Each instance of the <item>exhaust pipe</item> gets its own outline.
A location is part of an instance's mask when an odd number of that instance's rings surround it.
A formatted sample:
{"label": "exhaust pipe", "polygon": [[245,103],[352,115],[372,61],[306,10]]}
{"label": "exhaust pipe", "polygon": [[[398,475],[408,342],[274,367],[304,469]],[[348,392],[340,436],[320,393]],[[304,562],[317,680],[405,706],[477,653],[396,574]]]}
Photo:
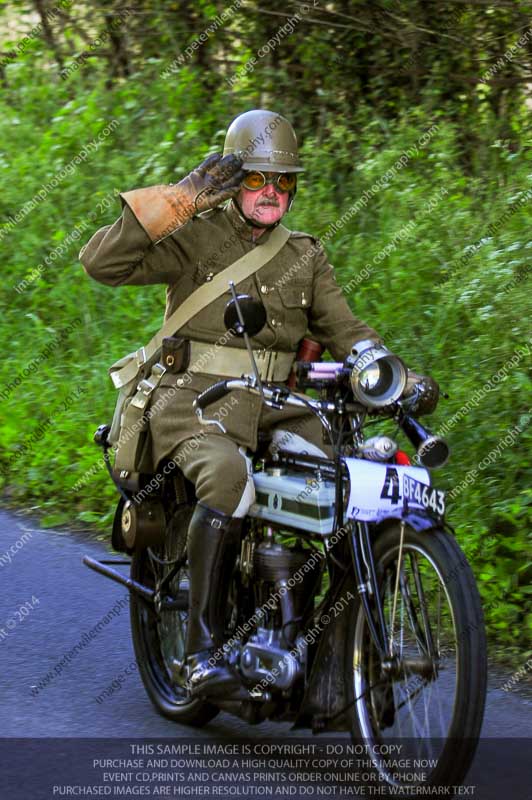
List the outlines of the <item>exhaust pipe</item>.
{"label": "exhaust pipe", "polygon": [[[155,592],[132,579],[123,575],[117,571],[102,563],[88,556],[83,556],[83,563],[91,569],[108,578],[124,586],[131,592],[133,592],[141,597],[146,601],[153,604],[155,599]],[[186,586],[181,587],[177,597],[173,599],[166,597],[163,599],[162,608],[170,610],[177,610],[188,611],[188,581]]]}

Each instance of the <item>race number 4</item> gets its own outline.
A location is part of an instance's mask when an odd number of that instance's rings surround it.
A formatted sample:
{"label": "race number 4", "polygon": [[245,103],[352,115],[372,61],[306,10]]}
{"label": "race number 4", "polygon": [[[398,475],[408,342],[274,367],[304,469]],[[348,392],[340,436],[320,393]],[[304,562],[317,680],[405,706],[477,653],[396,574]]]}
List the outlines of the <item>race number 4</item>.
{"label": "race number 4", "polygon": [[381,499],[387,499],[394,505],[398,503],[401,499],[399,478],[397,469],[389,466],[386,470],[385,478],[382,490],[380,495]]}

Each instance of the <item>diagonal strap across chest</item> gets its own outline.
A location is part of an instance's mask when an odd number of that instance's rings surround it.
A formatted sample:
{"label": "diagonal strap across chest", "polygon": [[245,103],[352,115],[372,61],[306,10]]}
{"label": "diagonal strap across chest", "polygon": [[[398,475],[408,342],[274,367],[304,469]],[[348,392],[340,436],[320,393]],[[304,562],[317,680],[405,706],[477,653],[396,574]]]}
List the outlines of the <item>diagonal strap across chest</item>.
{"label": "diagonal strap across chest", "polygon": [[251,250],[214,277],[212,281],[204,284],[194,291],[165,322],[162,327],[146,346],[141,347],[125,365],[110,372],[115,388],[120,389],[135,378],[143,365],[153,358],[162,345],[163,338],[174,335],[197,314],[220,296],[227,290],[228,283],[231,279],[236,285],[246,279],[271,260],[281,249],[289,239],[290,231],[282,225],[278,225],[271,233],[267,242]]}

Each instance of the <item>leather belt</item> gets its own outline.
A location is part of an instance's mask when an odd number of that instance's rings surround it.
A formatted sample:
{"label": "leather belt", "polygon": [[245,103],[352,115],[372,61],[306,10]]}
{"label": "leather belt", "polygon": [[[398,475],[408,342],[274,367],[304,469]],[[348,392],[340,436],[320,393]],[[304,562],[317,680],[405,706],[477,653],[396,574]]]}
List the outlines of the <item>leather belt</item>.
{"label": "leather belt", "polygon": [[[247,350],[228,346],[221,346],[190,340],[190,364],[187,371],[195,373],[197,372],[237,378],[244,374],[252,374],[252,366]],[[289,377],[296,353],[261,349],[253,351],[261,380],[270,381],[286,381]]]}

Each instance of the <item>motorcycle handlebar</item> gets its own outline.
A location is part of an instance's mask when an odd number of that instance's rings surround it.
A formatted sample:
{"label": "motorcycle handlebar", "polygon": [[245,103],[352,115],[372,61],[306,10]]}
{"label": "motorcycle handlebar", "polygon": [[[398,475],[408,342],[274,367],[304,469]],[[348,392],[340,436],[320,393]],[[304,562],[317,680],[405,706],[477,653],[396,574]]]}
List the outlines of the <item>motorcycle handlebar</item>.
{"label": "motorcycle handlebar", "polygon": [[[238,388],[244,388],[251,392],[256,390],[245,381],[236,379],[225,379],[217,382],[202,392],[193,403],[195,409],[199,408],[203,411],[209,405],[221,399],[233,389]],[[295,362],[305,366],[308,370],[308,378],[318,380],[336,380],[343,368],[342,362]],[[284,399],[290,405],[305,405],[300,401],[292,393]],[[265,390],[270,394],[272,390]]]}
{"label": "motorcycle handlebar", "polygon": [[[197,397],[193,404],[195,410],[200,409],[203,411],[210,404],[219,400],[231,391],[235,389],[242,389],[254,394],[261,395],[260,390],[245,379],[228,379],[219,381],[206,389]],[[334,410],[334,404],[330,403],[324,403],[307,398],[303,400],[290,392],[283,396],[282,401],[285,404],[297,407],[312,407],[321,411],[326,410],[330,411]],[[276,386],[273,388],[263,386],[264,397],[268,400],[274,400],[276,397],[281,387]]]}
{"label": "motorcycle handlebar", "polygon": [[231,381],[227,380],[221,380],[209,387],[200,394],[193,403],[194,407],[203,410],[209,405],[219,400],[231,391],[227,385]]}
{"label": "motorcycle handlebar", "polygon": [[[199,394],[193,404],[194,409],[203,411],[209,405],[221,399],[235,389],[242,389],[254,394],[261,395],[261,391],[249,379],[233,379],[229,378],[215,383]],[[309,398],[302,399],[285,387],[274,386],[273,388],[263,385],[262,392],[264,399],[279,402],[279,392],[283,391],[282,404],[298,407],[306,407],[318,412],[334,411],[334,403],[313,400]],[[337,380],[345,369],[342,363],[336,362],[297,362],[306,366],[309,376],[318,381],[328,380],[332,381]],[[392,417],[403,404],[399,403],[392,403],[389,407],[379,409],[380,414],[387,412]]]}

